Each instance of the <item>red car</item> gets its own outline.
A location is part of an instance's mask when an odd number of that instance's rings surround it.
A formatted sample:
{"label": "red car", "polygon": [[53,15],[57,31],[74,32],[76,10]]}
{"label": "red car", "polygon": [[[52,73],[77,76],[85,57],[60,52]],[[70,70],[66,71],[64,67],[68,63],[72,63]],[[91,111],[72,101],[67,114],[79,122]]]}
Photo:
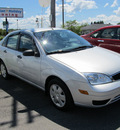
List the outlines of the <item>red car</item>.
{"label": "red car", "polygon": [[88,34],[80,36],[82,37],[88,41],[93,45],[98,46],[109,49],[110,50],[120,53],[120,25],[113,25],[115,26],[111,26],[103,27]]}

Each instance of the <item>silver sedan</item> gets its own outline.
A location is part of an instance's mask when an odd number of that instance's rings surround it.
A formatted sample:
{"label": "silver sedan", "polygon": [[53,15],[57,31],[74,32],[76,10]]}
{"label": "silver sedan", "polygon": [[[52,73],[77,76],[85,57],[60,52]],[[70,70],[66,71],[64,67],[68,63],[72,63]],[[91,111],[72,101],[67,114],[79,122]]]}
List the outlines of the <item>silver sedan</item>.
{"label": "silver sedan", "polygon": [[93,46],[88,42],[76,34],[68,30],[54,28],[50,29],[25,30],[21,30],[13,32],[7,35],[0,43],[0,64],[1,74],[4,79],[8,79],[10,75],[16,76],[17,77],[43,90],[48,94],[50,99],[55,107],[62,110],[71,108],[74,104],[86,106],[91,107],[101,107],[107,105],[116,101],[120,99],[120,54],[98,47]]}

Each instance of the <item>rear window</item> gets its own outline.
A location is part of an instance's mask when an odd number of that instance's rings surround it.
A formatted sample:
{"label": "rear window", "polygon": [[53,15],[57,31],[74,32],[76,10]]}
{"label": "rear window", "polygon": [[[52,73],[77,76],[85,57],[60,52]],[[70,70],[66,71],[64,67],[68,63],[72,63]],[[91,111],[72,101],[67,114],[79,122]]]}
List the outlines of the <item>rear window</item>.
{"label": "rear window", "polygon": [[12,49],[16,49],[18,40],[18,36],[20,35],[12,35],[14,36],[10,36],[7,41],[7,47]]}

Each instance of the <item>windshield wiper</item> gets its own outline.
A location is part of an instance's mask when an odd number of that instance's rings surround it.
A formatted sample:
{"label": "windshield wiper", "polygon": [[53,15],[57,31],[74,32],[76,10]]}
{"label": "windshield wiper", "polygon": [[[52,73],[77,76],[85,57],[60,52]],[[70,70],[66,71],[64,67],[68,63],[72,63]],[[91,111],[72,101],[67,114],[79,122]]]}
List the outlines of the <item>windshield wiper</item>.
{"label": "windshield wiper", "polygon": [[48,52],[47,51],[48,56],[50,54],[54,54],[63,53],[72,52],[71,49],[69,50],[59,50]]}
{"label": "windshield wiper", "polygon": [[67,50],[59,50],[48,52],[47,53],[48,55],[51,54],[66,53],[69,52],[82,50],[88,48],[92,48],[94,46],[81,46],[79,47]]}
{"label": "windshield wiper", "polygon": [[78,47],[71,49],[71,51],[77,51],[89,48],[92,48],[94,46],[82,46]]}
{"label": "windshield wiper", "polygon": [[67,51],[61,50],[57,50],[55,51],[47,52],[48,55],[51,54],[63,53]]}

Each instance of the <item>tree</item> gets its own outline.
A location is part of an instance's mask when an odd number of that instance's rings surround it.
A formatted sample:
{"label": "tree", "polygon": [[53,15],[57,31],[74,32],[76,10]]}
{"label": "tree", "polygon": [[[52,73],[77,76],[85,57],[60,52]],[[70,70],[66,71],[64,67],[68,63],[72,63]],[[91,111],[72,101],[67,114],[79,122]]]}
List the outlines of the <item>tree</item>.
{"label": "tree", "polygon": [[64,28],[72,31],[78,34],[79,36],[81,33],[81,27],[87,26],[89,24],[86,23],[81,25],[75,20],[71,21],[70,19],[70,21],[66,21]]}
{"label": "tree", "polygon": [[119,23],[116,24],[119,25],[120,25],[120,21]]}
{"label": "tree", "polygon": [[104,24],[104,21],[94,21],[94,24]]}
{"label": "tree", "polygon": [[104,21],[99,21],[100,24],[104,24]]}

